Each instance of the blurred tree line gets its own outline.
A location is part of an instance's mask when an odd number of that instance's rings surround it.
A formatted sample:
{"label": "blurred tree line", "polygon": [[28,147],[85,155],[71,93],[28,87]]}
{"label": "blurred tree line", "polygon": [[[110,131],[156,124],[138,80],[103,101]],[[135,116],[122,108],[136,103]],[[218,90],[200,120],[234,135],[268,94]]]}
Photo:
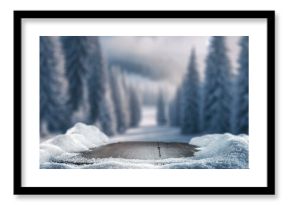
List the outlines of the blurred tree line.
{"label": "blurred tree line", "polygon": [[73,126],[76,122],[80,122],[97,125],[105,133],[110,136],[119,133],[123,133],[130,127],[137,127],[141,118],[141,104],[139,95],[134,87],[126,84],[122,71],[116,67],[108,67],[102,55],[102,51],[98,37],[90,36],[65,36],[61,37],[41,36],[40,39],[40,132],[41,136],[65,132],[69,128]]}
{"label": "blurred tree line", "polygon": [[[232,74],[225,44],[225,37],[219,36],[213,36],[211,39],[206,61],[205,80],[201,82],[196,61],[196,55],[194,50],[192,50],[188,65],[187,72],[184,76],[182,83],[177,90],[173,99],[170,103],[167,115],[159,110],[165,108],[166,102],[161,107],[158,103],[158,113],[157,118],[169,118],[169,125],[180,127],[183,134],[220,133],[231,133],[236,134],[243,133],[248,134],[249,130],[248,126],[249,98],[248,99],[249,92],[248,83],[249,85],[248,74],[249,67],[248,44],[249,40],[247,36],[241,37],[240,42],[241,51],[238,60],[239,66],[237,75]],[[164,116],[158,116],[162,114]]]}

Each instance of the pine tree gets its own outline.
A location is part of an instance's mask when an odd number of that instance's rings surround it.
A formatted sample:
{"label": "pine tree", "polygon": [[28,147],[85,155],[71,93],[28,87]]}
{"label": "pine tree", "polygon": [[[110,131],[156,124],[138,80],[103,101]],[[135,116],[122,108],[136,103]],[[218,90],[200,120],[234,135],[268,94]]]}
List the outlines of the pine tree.
{"label": "pine tree", "polygon": [[98,37],[88,36],[67,36],[62,38],[66,62],[66,76],[69,82],[68,87],[69,93],[68,108],[70,109],[71,117],[73,122],[81,121],[86,123],[93,124],[97,122],[100,109],[100,103],[105,94],[105,85],[108,80],[104,64]]}
{"label": "pine tree", "polygon": [[225,38],[220,36],[212,37],[208,55],[206,61],[205,101],[204,114],[204,126],[205,132],[210,133],[223,133],[231,131],[231,111],[232,104],[231,87],[230,78],[231,80],[230,67],[229,60],[226,51],[225,42]]}
{"label": "pine tree", "polygon": [[125,93],[122,81],[121,82],[120,74],[121,76],[120,70],[117,69],[119,68],[112,68],[110,74],[110,80],[112,95],[112,99],[114,103],[114,108],[116,119],[117,125],[117,129],[118,133],[124,133],[128,127],[127,121],[128,109],[126,108],[126,104]]}
{"label": "pine tree", "polygon": [[129,90],[130,111],[130,126],[133,127],[137,127],[139,125],[141,118],[141,104],[139,96],[138,96],[136,91],[132,86]]}
{"label": "pine tree", "polygon": [[41,36],[40,39],[40,121],[41,123],[40,128],[41,136],[48,134],[47,132],[56,133],[63,132],[70,126],[66,111],[64,108],[65,98],[65,82],[63,66],[63,61],[64,61],[61,49],[61,45],[58,37],[53,37]]}
{"label": "pine tree", "polygon": [[184,134],[189,134],[198,133],[200,129],[199,130],[200,127],[199,122],[200,124],[199,109],[200,111],[199,104],[200,96],[199,91],[200,87],[199,76],[196,63],[196,59],[194,49],[191,54],[190,61],[188,67],[187,73],[183,82],[181,94],[181,132]]}
{"label": "pine tree", "polygon": [[170,116],[170,125],[172,126],[179,127],[181,122],[181,100],[182,102],[181,92],[182,90],[180,86],[179,88],[177,88],[175,95],[171,102],[169,106],[170,106],[169,114]]}
{"label": "pine tree", "polygon": [[249,80],[249,53],[248,46],[249,40],[248,36],[244,36],[246,37],[242,37],[240,42],[241,50],[239,60],[239,73],[237,83],[238,102],[237,107],[238,108],[237,115],[237,133],[241,133],[248,134],[249,130],[248,125],[249,116],[248,118],[249,106],[249,86],[248,88]]}
{"label": "pine tree", "polygon": [[87,80],[88,92],[89,110],[88,123],[92,124],[96,122],[97,121],[100,110],[100,102],[105,98],[105,84],[106,86],[108,80],[107,71],[104,65],[102,54],[98,37],[87,37],[88,45],[87,51],[88,53],[88,69]]}
{"label": "pine tree", "polygon": [[116,120],[114,112],[114,108],[113,103],[111,97],[111,93],[109,88],[106,89],[106,93],[105,95],[100,102],[100,108],[99,106],[100,111],[99,116],[99,122],[101,129],[105,134],[109,136],[113,136],[116,132]]}
{"label": "pine tree", "polygon": [[119,79],[120,77],[121,85],[121,90],[123,94],[122,93],[123,99],[123,108],[125,112],[124,119],[123,118],[124,123],[126,126],[126,128],[128,128],[130,127],[131,117],[131,112],[130,97],[130,89],[128,84],[127,84],[125,75],[124,71],[121,71],[120,69]]}
{"label": "pine tree", "polygon": [[205,124],[204,126],[205,120],[204,121],[205,115],[204,116],[205,108],[204,110],[205,105],[205,83],[201,81],[200,84],[199,89],[200,87],[199,91],[200,89],[199,96],[199,129],[200,133],[203,133],[205,130]]}
{"label": "pine tree", "polygon": [[175,99],[172,99],[169,105],[169,115],[168,113],[169,118],[169,122],[170,126],[176,126],[177,122],[176,124],[176,103]]}
{"label": "pine tree", "polygon": [[166,110],[165,106],[166,108],[165,102],[164,95],[160,90],[157,102],[157,121],[158,125],[166,125],[167,121],[166,114]]}
{"label": "pine tree", "polygon": [[176,110],[175,108],[176,114],[175,113],[176,118],[176,126],[180,126],[181,124],[181,111],[182,95],[182,90],[181,88],[182,87],[178,88],[175,99],[175,104]]}
{"label": "pine tree", "polygon": [[69,98],[67,104],[71,114],[71,118],[73,118],[73,113],[81,109],[81,108],[88,99],[86,98],[87,94],[87,87],[86,82],[87,84],[86,78],[88,71],[88,45],[89,45],[87,37],[73,36],[66,36],[62,37],[62,41],[65,58],[65,71],[66,77],[68,81],[68,94]]}

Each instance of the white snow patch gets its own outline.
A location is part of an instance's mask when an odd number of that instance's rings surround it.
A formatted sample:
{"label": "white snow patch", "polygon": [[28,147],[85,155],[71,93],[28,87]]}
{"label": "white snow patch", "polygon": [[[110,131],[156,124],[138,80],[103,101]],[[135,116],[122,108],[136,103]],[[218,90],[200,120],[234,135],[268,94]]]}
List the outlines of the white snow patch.
{"label": "white snow patch", "polygon": [[40,162],[46,162],[50,160],[54,157],[59,156],[67,157],[71,153],[79,152],[88,150],[91,148],[97,147],[108,143],[109,140],[107,136],[98,129],[97,127],[93,126],[86,125],[82,123],[77,123],[74,127],[70,128],[65,134],[56,136],[50,139],[45,141],[40,144]]}
{"label": "white snow patch", "polygon": [[232,168],[236,167],[241,168],[248,168],[248,146],[249,140],[248,136],[243,134],[239,135],[234,135],[227,133],[223,134],[216,134],[206,135],[199,137],[195,137],[190,140],[189,144],[195,145],[199,146],[200,151],[196,152],[195,157],[196,160],[206,160],[202,163],[206,164],[210,164],[216,168]]}

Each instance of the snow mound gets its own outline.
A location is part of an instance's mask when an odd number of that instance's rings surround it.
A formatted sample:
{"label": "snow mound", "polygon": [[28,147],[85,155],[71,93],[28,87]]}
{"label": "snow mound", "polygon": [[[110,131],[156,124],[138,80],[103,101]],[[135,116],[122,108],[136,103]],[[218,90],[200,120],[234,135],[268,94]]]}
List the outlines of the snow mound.
{"label": "snow mound", "polygon": [[64,158],[72,156],[72,153],[84,151],[88,150],[91,148],[97,147],[108,143],[109,140],[107,136],[98,129],[97,127],[93,126],[86,125],[82,123],[77,123],[74,127],[70,128],[65,134],[56,136],[48,140],[41,143],[40,146],[40,162],[42,163],[47,162],[58,156]]}
{"label": "snow mound", "polygon": [[[195,145],[199,146],[199,151],[195,155],[195,159],[196,159],[195,163],[200,162],[200,166],[208,168],[248,168],[248,147],[249,139],[247,135],[234,135],[226,133],[224,134],[216,134],[206,135],[199,137],[195,137],[190,140],[189,144]],[[190,167],[190,164],[186,165]]]}

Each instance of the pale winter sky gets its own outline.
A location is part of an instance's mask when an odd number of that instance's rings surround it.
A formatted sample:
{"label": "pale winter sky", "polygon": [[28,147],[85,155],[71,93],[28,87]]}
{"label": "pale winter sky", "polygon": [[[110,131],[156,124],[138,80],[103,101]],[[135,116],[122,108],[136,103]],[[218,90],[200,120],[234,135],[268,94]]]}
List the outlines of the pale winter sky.
{"label": "pale winter sky", "polygon": [[[150,65],[156,69],[163,69],[169,76],[168,81],[179,83],[186,70],[191,49],[195,49],[197,57],[197,62],[201,73],[203,72],[205,65],[204,61],[207,54],[207,47],[209,43],[209,37],[189,36],[176,36],[144,37],[139,37],[131,36],[121,37],[115,36],[117,37],[102,37],[101,41],[105,56],[117,57],[127,59],[139,59],[145,63]],[[232,37],[226,37],[228,52],[229,56],[234,69],[238,66],[236,62],[239,52],[239,47],[238,42],[240,37]]]}

